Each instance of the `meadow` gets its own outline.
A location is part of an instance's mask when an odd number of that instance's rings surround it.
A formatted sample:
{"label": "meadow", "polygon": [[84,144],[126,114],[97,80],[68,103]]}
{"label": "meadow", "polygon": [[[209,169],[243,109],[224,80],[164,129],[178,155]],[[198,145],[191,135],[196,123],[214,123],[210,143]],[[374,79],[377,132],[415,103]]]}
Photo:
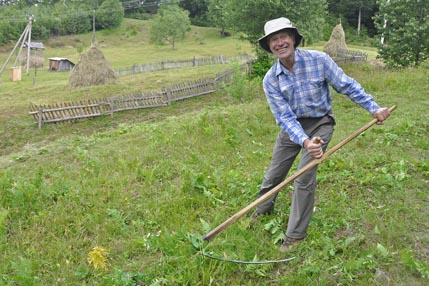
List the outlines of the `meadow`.
{"label": "meadow", "polygon": [[[203,235],[255,200],[278,130],[261,89],[261,79],[249,79],[237,73],[234,83],[215,93],[175,103],[166,107],[118,113],[113,116],[60,124],[45,125],[41,130],[28,114],[29,103],[43,104],[102,97],[138,90],[156,90],[172,83],[211,76],[230,67],[223,65],[183,69],[120,77],[118,84],[73,90],[67,89],[68,73],[53,73],[42,69],[23,76],[23,81],[11,82],[5,72],[0,78],[0,285],[349,285],[392,285],[423,286],[429,283],[429,207],[429,144],[427,138],[429,127],[429,65],[401,70],[387,70],[369,62],[362,64],[343,66],[344,70],[359,81],[384,107],[398,106],[383,126],[374,126],[338,151],[320,165],[316,205],[306,241],[293,251],[284,255],[278,251],[288,217],[292,186],[287,186],[279,194],[275,213],[252,225],[248,216],[243,217],[219,234],[209,243],[202,239]],[[216,29],[193,27],[186,40],[178,44],[175,51],[167,46],[156,47],[148,42],[148,22],[127,20],[119,29],[97,33],[98,46],[114,69],[141,63],[217,55],[233,56],[252,52],[252,48],[236,36],[221,39]],[[333,107],[337,122],[331,147],[371,120],[371,116],[342,95],[334,94]],[[92,34],[48,40],[45,57],[62,56],[77,62],[82,51],[89,47]],[[224,259],[254,262],[243,264],[211,259],[207,255]],[[287,262],[260,264],[256,262],[294,258]],[[372,61],[376,55],[376,49],[365,47]],[[9,55],[4,51],[0,55],[2,61]],[[321,44],[309,48],[323,48]]]}

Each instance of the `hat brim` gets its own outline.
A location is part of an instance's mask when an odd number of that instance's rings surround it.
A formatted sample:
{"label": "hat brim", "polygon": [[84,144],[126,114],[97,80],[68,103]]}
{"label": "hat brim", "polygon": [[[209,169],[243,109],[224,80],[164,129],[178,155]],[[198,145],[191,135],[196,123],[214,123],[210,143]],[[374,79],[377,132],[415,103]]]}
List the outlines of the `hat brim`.
{"label": "hat brim", "polygon": [[262,37],[258,40],[259,44],[262,49],[268,53],[272,54],[272,52],[270,49],[268,42],[268,37],[283,30],[293,30],[295,35],[295,42],[294,47],[297,48],[301,42],[303,38],[303,36],[299,33],[298,29],[294,28],[284,28],[280,29]]}

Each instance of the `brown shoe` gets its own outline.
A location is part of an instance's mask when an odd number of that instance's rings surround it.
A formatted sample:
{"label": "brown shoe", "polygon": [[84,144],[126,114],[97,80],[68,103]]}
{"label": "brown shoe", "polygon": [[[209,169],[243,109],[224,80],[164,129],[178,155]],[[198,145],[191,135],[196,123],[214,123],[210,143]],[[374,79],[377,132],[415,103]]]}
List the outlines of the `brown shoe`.
{"label": "brown shoe", "polygon": [[285,253],[289,251],[294,247],[298,245],[304,241],[306,239],[304,238],[298,239],[287,237],[286,237],[284,241],[280,247],[280,252]]}

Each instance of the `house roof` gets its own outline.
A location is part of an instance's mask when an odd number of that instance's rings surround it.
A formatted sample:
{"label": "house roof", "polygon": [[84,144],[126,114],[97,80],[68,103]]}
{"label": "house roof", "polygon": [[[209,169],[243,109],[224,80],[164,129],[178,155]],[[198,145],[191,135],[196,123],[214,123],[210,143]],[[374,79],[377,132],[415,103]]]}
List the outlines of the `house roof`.
{"label": "house roof", "polygon": [[[44,47],[43,43],[39,42],[30,42],[30,48],[43,49],[44,49]],[[26,40],[23,45],[24,47],[28,47],[28,43]]]}
{"label": "house roof", "polygon": [[73,62],[71,62],[68,58],[60,57],[53,57],[49,58],[49,60],[58,61],[67,61],[73,64]]}

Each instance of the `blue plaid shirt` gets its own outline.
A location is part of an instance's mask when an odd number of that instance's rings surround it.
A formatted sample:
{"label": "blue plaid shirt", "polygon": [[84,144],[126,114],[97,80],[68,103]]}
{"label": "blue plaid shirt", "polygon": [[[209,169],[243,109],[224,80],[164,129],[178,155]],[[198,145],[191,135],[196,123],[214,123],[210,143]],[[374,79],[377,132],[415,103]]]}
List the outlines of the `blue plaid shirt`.
{"label": "blue plaid shirt", "polygon": [[360,84],[352,78],[346,75],[342,69],[325,53],[317,51],[302,50],[298,49],[295,52],[294,73],[290,72],[281,64],[279,60],[272,66],[263,79],[263,87],[269,105],[278,125],[286,132],[288,133],[292,141],[302,146],[305,139],[309,138],[297,120],[297,118],[307,118],[322,117],[331,111],[332,101],[329,86],[330,84],[336,92],[346,95],[354,102],[358,104],[372,114],[376,111],[379,107],[370,94],[367,94]]}

